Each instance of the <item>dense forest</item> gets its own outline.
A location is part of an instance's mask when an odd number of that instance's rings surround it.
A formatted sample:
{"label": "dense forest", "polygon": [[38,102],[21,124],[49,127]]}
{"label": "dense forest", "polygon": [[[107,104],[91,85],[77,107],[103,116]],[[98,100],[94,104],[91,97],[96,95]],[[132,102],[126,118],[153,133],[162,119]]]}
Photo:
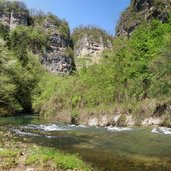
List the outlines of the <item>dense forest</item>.
{"label": "dense forest", "polygon": [[78,72],[77,68],[69,75],[57,75],[48,72],[41,63],[41,57],[46,52],[49,47],[48,34],[43,28],[42,21],[49,18],[53,19],[56,26],[62,36],[69,39],[69,47],[67,53],[74,58],[73,51],[74,41],[76,41],[83,32],[90,34],[92,29],[97,40],[98,35],[103,35],[104,39],[109,36],[106,32],[102,31],[98,28],[90,27],[82,27],[78,28],[70,35],[69,27],[67,22],[59,19],[51,14],[46,14],[37,11],[29,12],[24,4],[20,2],[8,2],[5,8],[8,11],[22,8],[29,13],[29,22],[27,26],[21,25],[11,30],[1,22],[0,27],[0,86],[0,116],[30,112],[38,113],[44,117],[51,118],[57,118],[65,121],[78,123],[81,115],[97,114],[101,115],[106,114],[110,115],[117,113],[121,114],[120,122],[124,124],[125,114],[131,114],[136,121],[136,124],[140,124],[142,120],[151,116],[162,117],[162,125],[170,126],[171,117],[170,113],[171,95],[171,49],[171,17],[164,23],[157,19],[150,21],[144,21],[132,32],[130,37],[124,36],[116,36],[112,38],[112,49],[107,49],[103,51],[100,63],[81,68]]}

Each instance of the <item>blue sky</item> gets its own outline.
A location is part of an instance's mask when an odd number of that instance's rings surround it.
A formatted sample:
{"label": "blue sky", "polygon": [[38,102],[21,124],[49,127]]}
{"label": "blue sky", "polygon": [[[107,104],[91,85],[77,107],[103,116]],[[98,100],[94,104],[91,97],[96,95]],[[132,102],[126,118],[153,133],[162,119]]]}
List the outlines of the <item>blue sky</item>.
{"label": "blue sky", "polygon": [[114,34],[114,30],[120,15],[123,10],[129,5],[130,1],[131,0],[23,0],[29,8],[31,8],[45,11],[46,12],[51,12],[59,17],[68,21],[71,28],[72,29],[80,25],[91,25],[98,26],[104,29],[108,32],[112,34]]}

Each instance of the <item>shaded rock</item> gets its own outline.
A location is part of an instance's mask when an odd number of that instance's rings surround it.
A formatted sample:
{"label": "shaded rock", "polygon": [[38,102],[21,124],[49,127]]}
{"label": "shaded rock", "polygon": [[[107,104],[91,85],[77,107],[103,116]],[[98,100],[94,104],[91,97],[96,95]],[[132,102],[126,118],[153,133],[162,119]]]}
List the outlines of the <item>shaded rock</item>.
{"label": "shaded rock", "polygon": [[58,53],[54,54],[54,57],[53,54],[46,54],[48,55],[41,60],[43,60],[42,62],[49,71],[55,73],[63,73],[70,74],[72,72],[73,68],[73,63],[72,58],[70,58],[66,56],[60,56],[60,54],[56,54]]}
{"label": "shaded rock", "polygon": [[16,26],[21,25],[25,25],[27,26],[29,22],[29,12],[27,8],[23,2],[19,1],[0,1],[0,22],[7,26],[11,29],[14,29]]}
{"label": "shaded rock", "polygon": [[42,63],[48,70],[49,71],[55,73],[69,74],[74,70],[75,66],[72,57],[68,56],[67,57],[66,51],[70,46],[70,39],[68,35],[68,38],[64,38],[59,31],[58,28],[53,21],[47,20],[45,18],[45,23],[44,21],[43,27],[47,32],[49,35],[49,46],[46,50],[46,54],[44,55],[42,59]]}
{"label": "shaded rock", "polygon": [[159,0],[161,1],[155,0],[132,0],[130,5],[122,14],[120,20],[116,29],[116,35],[119,36],[129,36],[135,29],[135,28],[143,22],[146,21],[150,22],[151,20],[156,19],[160,20],[162,23],[167,22],[169,17],[169,13],[171,10],[171,1],[169,0]]}
{"label": "shaded rock", "polygon": [[1,22],[5,25],[9,27],[11,29],[17,28],[15,27],[19,25],[23,25],[27,26],[28,24],[28,19],[29,17],[27,13],[19,12],[12,11],[8,13],[4,13],[0,12],[0,22]]}
{"label": "shaded rock", "polygon": [[152,1],[150,0],[139,0],[141,1],[135,0],[133,6],[135,11],[138,12],[148,9],[150,9],[150,8],[152,5]]}
{"label": "shaded rock", "polygon": [[13,11],[10,13],[10,19],[9,23],[10,29],[14,29],[15,27],[19,25],[23,25],[27,26],[28,24],[29,17],[28,13],[21,12],[17,12]]}

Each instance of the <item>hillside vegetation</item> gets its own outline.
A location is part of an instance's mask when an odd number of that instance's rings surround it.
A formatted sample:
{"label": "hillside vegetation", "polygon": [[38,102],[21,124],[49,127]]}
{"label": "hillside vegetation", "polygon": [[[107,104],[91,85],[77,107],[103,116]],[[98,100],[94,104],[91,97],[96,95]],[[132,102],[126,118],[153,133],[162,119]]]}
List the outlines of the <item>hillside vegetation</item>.
{"label": "hillside vegetation", "polygon": [[72,76],[68,77],[49,77],[45,76],[39,84],[38,86],[39,93],[34,96],[33,106],[36,111],[48,116],[56,116],[61,113],[64,115],[70,113],[71,119],[73,121],[79,120],[79,115],[83,113],[108,113],[113,114],[118,113],[123,114],[128,113],[133,115],[137,121],[137,124],[146,117],[161,115],[167,115],[167,120],[171,119],[168,113],[167,107],[162,108],[162,106],[169,106],[171,101],[170,96],[171,84],[170,80],[171,68],[170,58],[171,34],[171,27],[170,23],[163,24],[159,21],[155,20],[150,23],[145,23],[137,28],[132,35],[130,39],[123,37],[118,37],[113,40],[113,52],[105,51],[103,54],[103,63],[98,65],[93,65],[87,68],[83,68],[80,73],[76,73]]}
{"label": "hillside vegetation", "polygon": [[[28,25],[30,26],[19,25],[14,29],[10,30],[8,26],[1,22],[0,25],[0,72],[0,88],[1,86],[0,95],[0,115],[8,115],[17,114],[21,112],[32,112],[32,97],[34,93],[34,89],[37,87],[37,83],[41,80],[41,75],[46,72],[44,68],[40,63],[42,55],[44,55],[48,46],[48,35],[46,31],[40,26]],[[15,1],[0,1],[0,11],[5,14],[9,16],[9,12],[13,10],[22,12],[23,11],[27,11],[28,16],[30,22],[35,20],[38,22],[41,17],[45,17],[45,15],[38,15],[38,11],[33,18],[33,15],[29,15],[29,11],[24,3]],[[60,27],[65,27],[65,22],[54,17],[54,22],[58,21],[60,22],[56,25]],[[65,34],[64,29],[60,29],[64,32],[60,34]],[[46,18],[50,17],[49,13]],[[68,35],[68,29],[67,32]]]}
{"label": "hillside vegetation", "polygon": [[[126,37],[115,37],[113,41],[113,49],[104,51],[102,55],[102,61],[99,65],[95,64],[88,67],[83,67],[79,72],[75,71],[71,76],[61,76],[50,74],[44,70],[39,61],[39,56],[45,51],[48,44],[47,35],[41,27],[19,26],[14,30],[10,31],[4,25],[0,25],[1,28],[0,33],[1,38],[0,43],[0,105],[0,115],[6,115],[24,111],[33,111],[36,113],[40,113],[42,117],[56,118],[61,121],[78,123],[82,113],[86,116],[95,114],[100,115],[107,114],[111,115],[118,114],[125,116],[125,114],[130,114],[136,119],[136,124],[140,124],[143,119],[151,116],[153,117],[158,116],[163,118],[163,125],[170,126],[171,116],[170,117],[171,91],[171,38],[171,21],[169,17],[168,22],[163,23],[158,20],[153,20],[150,22],[144,22],[136,28],[129,39]],[[82,33],[91,34],[85,29],[76,29],[72,36],[74,43]],[[101,35],[101,31],[93,28],[95,36]],[[37,23],[37,21],[34,17],[32,22]],[[124,121],[124,117],[120,119]],[[58,23],[56,24],[63,27]]]}
{"label": "hillside vegetation", "polygon": [[169,19],[169,14],[171,11],[171,1],[169,0],[131,0],[131,2],[128,8],[122,12],[120,19],[118,22],[116,29],[117,36],[118,35],[126,35],[129,37],[131,33],[135,30],[135,28],[143,23],[147,22],[151,23],[150,22],[155,19],[159,20],[163,23],[167,23]]}

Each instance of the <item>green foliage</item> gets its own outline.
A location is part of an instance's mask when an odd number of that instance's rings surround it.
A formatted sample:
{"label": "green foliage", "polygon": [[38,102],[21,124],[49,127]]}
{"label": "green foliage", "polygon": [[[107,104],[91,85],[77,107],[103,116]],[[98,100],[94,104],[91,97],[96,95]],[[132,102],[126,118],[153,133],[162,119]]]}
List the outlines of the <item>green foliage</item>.
{"label": "green foliage", "polygon": [[81,100],[81,96],[77,95],[74,95],[72,99],[72,104],[73,108],[76,107]]}
{"label": "green foliage", "polygon": [[167,127],[171,127],[171,117],[170,113],[167,112],[162,115],[162,120],[160,124],[162,126]]}
{"label": "green foliage", "polygon": [[65,39],[69,39],[70,35],[70,29],[68,24],[65,20],[61,20],[59,26],[58,31],[59,29],[59,31]]}
{"label": "green foliage", "polygon": [[14,140],[13,136],[10,132],[6,131],[5,132],[1,130],[0,133],[0,138],[1,136],[0,143],[0,158],[1,162],[0,163],[0,170],[6,171],[7,170],[23,170],[23,168],[33,168],[33,167],[37,170],[73,170],[88,171],[93,170],[90,165],[86,163],[76,154],[67,154],[60,151],[54,148],[42,147],[38,146],[34,144],[26,143],[22,142],[22,143],[15,140]]}
{"label": "green foliage", "polygon": [[20,26],[11,32],[8,41],[8,45],[10,45],[11,50],[10,52],[5,44],[6,43],[1,40],[0,50],[1,54],[0,67],[0,83],[1,81],[0,88],[1,88],[0,93],[0,114],[3,115],[13,114],[22,110],[29,111],[31,110],[31,102],[33,90],[37,83],[43,70],[41,64],[40,66],[39,57],[35,57],[29,50],[35,52],[35,50],[38,50],[38,47],[41,48],[44,46],[46,39],[42,32],[36,29],[29,27]]}
{"label": "green foliage", "polygon": [[43,54],[44,50],[47,45],[47,42],[48,38],[46,33],[42,28],[38,27],[34,27],[34,28],[30,26],[18,26],[18,27],[10,32],[10,37],[11,49],[15,49],[14,50],[21,60],[23,60],[23,56],[26,56],[26,49],[30,50],[31,51],[36,54],[41,53]]}
{"label": "green foliage", "polygon": [[107,105],[112,104],[115,96],[114,91],[114,86],[115,86],[113,77],[114,67],[108,62],[101,65],[95,65],[88,68],[83,69],[78,73],[74,75],[67,77],[61,77],[57,76],[52,78],[52,76],[45,76],[43,80],[40,82],[38,87],[39,93],[35,94],[33,102],[33,106],[36,111],[40,111],[45,114],[50,113],[48,114],[53,114],[57,111],[65,110],[69,110],[71,114],[75,111],[85,108],[90,107],[96,107],[102,104]]}
{"label": "green foliage", "polygon": [[72,48],[71,47],[67,47],[65,51],[65,55],[68,57],[72,57],[70,58],[74,59],[74,52]]}
{"label": "green foliage", "polygon": [[[68,110],[73,118],[77,118],[78,114],[82,110],[86,109],[86,110],[94,108],[96,109],[100,106],[114,106],[114,104],[132,104],[131,110],[128,108],[124,110],[132,113],[138,124],[146,117],[150,117],[155,111],[156,103],[162,99],[167,99],[167,96],[170,96],[171,80],[170,82],[171,66],[170,58],[171,54],[170,49],[171,43],[170,39],[171,31],[171,27],[168,23],[163,24],[155,20],[150,23],[145,23],[137,28],[129,39],[121,37],[116,38],[113,43],[113,51],[104,51],[102,55],[104,57],[101,64],[82,68],[79,73],[71,76],[62,78],[58,77],[54,78],[52,88],[49,94],[48,91],[50,80],[46,77],[46,83],[43,81],[39,94],[35,94],[35,97],[33,101],[35,105],[35,110],[39,106],[39,111],[43,111],[44,114],[49,112],[53,115],[57,114],[56,109],[60,111]],[[123,125],[125,122],[124,117],[120,121]],[[44,94],[48,94],[45,98]]]}
{"label": "green foliage", "polygon": [[60,168],[62,169],[69,170],[67,169],[74,170],[79,170],[86,171],[91,170],[90,166],[87,165],[75,155],[70,155],[64,154],[51,148],[38,148],[34,150],[36,151],[32,151],[32,154],[26,158],[26,162],[25,160],[26,165],[39,165],[39,167],[44,168],[48,166],[49,164],[47,163],[51,162],[51,168],[53,165],[53,170],[56,169]]}
{"label": "green foliage", "polygon": [[57,88],[57,84],[59,84],[61,80],[62,82],[62,78],[59,78],[59,80],[53,75],[51,75],[47,73],[41,78],[41,80],[38,85],[35,91],[35,94],[33,98],[33,107],[36,112],[40,112],[41,108],[45,102],[46,103],[48,101],[55,91],[57,91],[58,87]]}
{"label": "green foliage", "polygon": [[170,36],[171,38],[171,33],[165,35],[165,41],[163,45],[161,46],[161,50],[160,54],[157,58],[153,60],[150,66],[151,71],[152,75],[152,82],[150,87],[150,91],[149,92],[152,97],[159,97],[163,95],[169,95],[170,93],[171,84],[170,80],[171,70],[170,62],[171,58],[171,53],[170,49],[171,45]]}
{"label": "green foliage", "polygon": [[3,23],[0,23],[0,37],[4,39],[4,40],[8,40],[9,36],[9,31],[10,31],[8,27],[3,25]]}
{"label": "green foliage", "polygon": [[17,164],[16,160],[15,159],[17,155],[17,153],[12,151],[13,150],[4,149],[6,150],[0,151],[1,164],[0,162],[0,169],[5,170],[9,169],[16,166]]}
{"label": "green foliage", "polygon": [[[165,39],[165,35],[169,33],[171,30],[171,28],[169,24],[162,24],[158,21],[154,21],[150,24],[146,24],[142,26],[139,27],[132,35],[129,41],[127,46],[115,51],[115,56],[116,66],[118,69],[117,74],[115,78],[119,84],[119,81],[123,87],[124,84],[124,86],[120,92],[123,95],[121,99],[124,100],[125,98],[129,98],[131,97],[136,100],[140,100],[147,97],[150,97],[150,93],[155,90],[150,89],[151,86],[153,86],[152,82],[155,76],[159,77],[154,69],[152,73],[151,67],[152,63],[157,59],[161,52],[161,44],[164,44]],[[162,89],[163,89],[168,85],[164,84]]]}
{"label": "green foliage", "polygon": [[21,105],[25,111],[30,111],[32,107],[31,108],[32,95],[34,94],[32,94],[35,87],[39,81],[41,76],[41,74],[43,71],[37,56],[37,59],[32,53],[28,52],[27,56],[28,60],[28,64],[26,66],[22,67],[22,65],[18,64],[20,65],[15,66],[15,70],[12,77],[13,81],[17,86],[17,89],[16,98]]}
{"label": "green foliage", "polygon": [[16,65],[17,61],[14,59],[12,59],[11,55],[7,48],[5,47],[5,43],[1,38],[0,40],[0,115],[6,115],[11,113],[9,112],[14,112],[18,110],[21,110],[21,108],[20,104],[16,101],[15,97],[16,91],[16,85],[12,80],[12,75],[9,73],[14,72],[13,67],[14,66]]}
{"label": "green foliage", "polygon": [[13,11],[17,12],[21,11],[19,12],[25,12],[23,13],[28,14],[29,12],[24,2],[20,1],[13,1],[5,0],[1,0],[0,3],[0,12],[5,13],[7,13]]}
{"label": "green foliage", "polygon": [[[10,31],[2,24],[0,24],[0,35],[6,42],[0,39],[0,115],[5,115],[18,112],[22,110],[29,111],[33,106],[34,111],[46,115],[55,115],[60,112],[66,111],[70,114],[71,118],[77,121],[80,111],[100,108],[100,106],[109,106],[114,107],[117,103],[121,106],[131,106],[131,111],[137,119],[138,124],[144,117],[149,116],[155,111],[155,105],[149,102],[154,100],[156,105],[157,101],[163,100],[170,102],[169,96],[171,95],[171,49],[171,23],[162,23],[156,20],[149,23],[143,22],[131,35],[129,39],[122,37],[116,37],[113,41],[113,51],[105,50],[102,55],[102,60],[100,64],[82,68],[79,73],[75,71],[73,75],[69,76],[58,76],[47,73],[43,70],[39,62],[40,56],[44,55],[48,45],[49,35],[57,33],[61,35],[64,39],[68,40],[70,35],[70,31],[68,23],[64,20],[62,20],[52,14],[45,14],[40,11],[32,11],[30,19],[31,26],[19,26]],[[83,36],[87,36],[92,40],[98,43],[102,41],[107,48],[112,38],[109,34],[97,27],[89,27],[80,26],[73,31],[72,36],[73,43],[77,43]],[[0,6],[0,11],[21,10],[28,12],[24,4],[19,2],[8,2],[4,9],[4,4],[8,1],[1,1]],[[72,47],[68,47],[65,52],[65,56],[74,57],[73,51]],[[139,19],[137,15],[130,15],[130,19],[126,22],[131,25],[134,18]],[[122,126],[125,122],[125,116],[121,115],[119,122]],[[82,64],[86,66],[85,59],[81,59]],[[52,28],[48,26],[51,24],[55,26]],[[148,115],[143,115],[143,113],[151,113]],[[129,7],[128,13],[132,10]],[[159,4],[159,1],[154,2]],[[132,0],[131,3],[135,2]]]}
{"label": "green foliage", "polygon": [[0,151],[0,156],[3,157],[14,157],[18,154],[17,153],[10,150],[2,150],[4,151]]}
{"label": "green foliage", "polygon": [[[30,19],[31,25],[37,26],[41,26],[43,28],[45,23],[49,23],[54,25],[56,29],[66,40],[69,39],[70,33],[70,29],[67,21],[60,19],[56,16],[50,13],[46,14],[44,12],[40,11],[33,10],[31,11],[31,15]],[[49,30],[50,32],[52,31],[50,30]]]}

